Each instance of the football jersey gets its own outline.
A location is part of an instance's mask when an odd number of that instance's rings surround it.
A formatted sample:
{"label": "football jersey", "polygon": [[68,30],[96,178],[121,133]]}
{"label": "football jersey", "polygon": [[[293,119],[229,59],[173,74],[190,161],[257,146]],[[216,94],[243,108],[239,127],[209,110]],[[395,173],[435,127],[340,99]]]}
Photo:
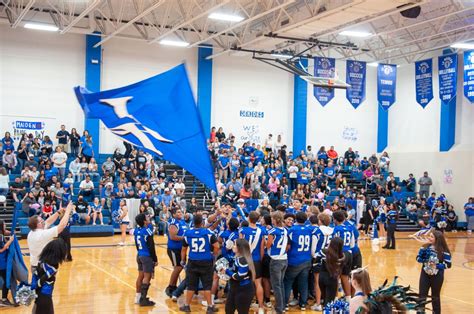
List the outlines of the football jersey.
{"label": "football jersey", "polygon": [[268,231],[268,235],[272,235],[274,237],[272,245],[268,250],[268,254],[272,259],[277,260],[287,260],[287,255],[286,251],[288,242],[288,233],[286,229],[278,227],[274,227]]}
{"label": "football jersey", "polygon": [[333,228],[332,228],[328,226],[320,226],[313,229],[312,240],[312,250],[313,256],[320,252],[322,251],[320,250],[327,248],[331,239],[332,239],[333,233]]}
{"label": "football jersey", "polygon": [[253,228],[251,227],[244,227],[242,228],[241,228],[240,232],[243,236],[249,243],[252,255],[253,261],[255,262],[259,262],[262,258],[260,248],[262,244],[263,237],[266,235],[266,231],[264,228],[260,227]]}
{"label": "football jersey", "polygon": [[[179,219],[171,218],[169,221],[169,227],[173,226],[173,225],[177,228],[178,232],[177,231],[177,236],[183,236],[188,227],[185,222],[184,219]],[[172,240],[170,236],[168,236],[167,247],[174,250],[179,249],[179,251],[182,247],[182,241],[178,241]]]}
{"label": "football jersey", "polygon": [[311,260],[312,256],[311,251],[311,240],[313,229],[307,226],[297,224],[290,228],[288,232],[288,236],[290,244],[290,248],[288,252],[288,265],[292,266],[296,266]]}
{"label": "football jersey", "polygon": [[213,252],[212,246],[217,240],[216,236],[211,230],[204,228],[194,228],[185,231],[184,236],[183,245],[188,246],[189,250],[188,259],[194,261],[212,261],[213,257],[212,250]]}
{"label": "football jersey", "polygon": [[352,240],[353,242],[354,238],[352,230],[347,228],[345,225],[341,224],[334,227],[333,236],[334,237],[340,237],[343,241],[343,250],[344,252],[352,250],[351,249],[351,245],[353,245]]}
{"label": "football jersey", "polygon": [[144,227],[138,227],[134,229],[134,238],[138,256],[151,256],[151,254],[147,244],[148,237],[153,237],[153,226],[154,225],[150,224],[148,226]]}
{"label": "football jersey", "polygon": [[354,252],[359,252],[360,250],[358,246],[359,230],[358,232],[357,227],[355,223],[351,221],[347,221],[347,219],[344,223],[345,227],[352,231],[353,236],[353,240],[351,242],[351,252],[356,253]]}
{"label": "football jersey", "polygon": [[221,251],[222,256],[231,261],[235,255],[232,249],[227,249],[226,244],[228,240],[235,242],[239,237],[238,230],[234,231],[226,230],[222,232],[221,232],[219,236],[222,240],[222,244]]}

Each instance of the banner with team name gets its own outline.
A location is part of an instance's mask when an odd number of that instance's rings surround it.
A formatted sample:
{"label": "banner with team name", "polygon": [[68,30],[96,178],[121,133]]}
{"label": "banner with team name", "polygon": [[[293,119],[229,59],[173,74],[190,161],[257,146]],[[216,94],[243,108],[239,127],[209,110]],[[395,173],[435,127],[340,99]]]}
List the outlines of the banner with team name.
{"label": "banner with team name", "polygon": [[452,54],[448,55],[438,56],[438,64],[439,86],[439,96],[442,102],[448,103],[456,96],[457,76],[457,54]]}
{"label": "banner with team name", "polygon": [[[314,76],[318,77],[329,78],[335,78],[335,58],[315,57],[314,60]],[[332,100],[334,96],[334,89],[325,88],[314,86],[313,92],[315,97],[319,102],[324,107],[328,102]]]}
{"label": "banner with team name", "polygon": [[396,100],[396,82],[397,66],[389,64],[379,64],[377,72],[377,99],[379,104],[384,110],[388,110],[393,104]]}
{"label": "banner with team name", "polygon": [[474,50],[469,50],[471,51],[465,51],[464,54],[464,84],[463,82],[464,88],[464,94],[468,100],[472,103],[474,102]]}
{"label": "banner with team name", "polygon": [[432,72],[433,74],[432,67],[432,59],[428,59],[415,62],[415,78],[416,96],[416,100],[424,109],[428,104],[433,98],[433,87]]}
{"label": "banner with team name", "polygon": [[346,90],[346,97],[351,104],[355,109],[365,100],[366,92],[366,62],[358,61],[346,60],[346,83],[352,86]]}

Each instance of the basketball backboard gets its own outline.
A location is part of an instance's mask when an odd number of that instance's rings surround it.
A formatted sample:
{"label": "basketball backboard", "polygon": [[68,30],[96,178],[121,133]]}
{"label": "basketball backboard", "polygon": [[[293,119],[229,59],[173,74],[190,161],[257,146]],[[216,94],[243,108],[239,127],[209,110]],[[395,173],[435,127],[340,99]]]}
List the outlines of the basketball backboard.
{"label": "basketball backboard", "polygon": [[346,89],[350,87],[352,86],[343,81],[337,78],[329,78],[310,76],[300,76],[302,79],[315,86],[325,88],[329,88]]}

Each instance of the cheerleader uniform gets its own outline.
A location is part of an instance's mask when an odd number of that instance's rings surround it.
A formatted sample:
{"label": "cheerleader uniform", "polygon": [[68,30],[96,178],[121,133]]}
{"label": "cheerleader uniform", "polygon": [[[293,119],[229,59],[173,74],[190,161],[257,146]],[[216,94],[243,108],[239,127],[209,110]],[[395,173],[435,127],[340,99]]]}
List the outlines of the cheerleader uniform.
{"label": "cheerleader uniform", "polygon": [[[433,313],[437,314],[441,313],[441,309],[440,294],[444,279],[444,270],[451,267],[451,254],[447,252],[442,252],[442,258],[438,260],[438,254],[433,246],[426,247],[428,248],[422,247],[419,251],[417,257],[417,262],[422,263],[423,265],[420,276],[419,283],[420,302],[425,301],[431,288],[431,293]],[[424,313],[424,305],[422,309],[417,313]],[[430,267],[431,263],[435,263],[435,268]]]}
{"label": "cheerleader uniform", "polygon": [[244,314],[249,313],[250,306],[255,293],[254,287],[249,267],[247,261],[244,257],[236,257],[234,261],[232,269],[227,269],[226,273],[230,278],[229,282],[230,286],[230,290],[226,300],[225,311],[226,314],[232,314],[236,311],[240,314]]}
{"label": "cheerleader uniform", "polygon": [[36,293],[38,296],[35,301],[35,307],[33,313],[42,314],[54,314],[54,307],[52,299],[52,294],[54,289],[54,285],[56,278],[56,274],[58,270],[58,265],[51,265],[41,262],[40,262],[33,275],[31,288],[36,291]]}
{"label": "cheerleader uniform", "polygon": [[[120,224],[123,225],[121,224],[129,225],[130,223],[129,212],[127,212],[127,213],[122,219]],[[120,211],[120,215],[124,214],[123,213],[121,209]]]}

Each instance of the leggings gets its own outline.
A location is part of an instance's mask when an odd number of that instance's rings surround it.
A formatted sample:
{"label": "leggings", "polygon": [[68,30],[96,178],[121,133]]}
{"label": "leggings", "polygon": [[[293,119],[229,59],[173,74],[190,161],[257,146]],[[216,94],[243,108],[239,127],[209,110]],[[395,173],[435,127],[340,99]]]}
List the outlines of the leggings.
{"label": "leggings", "polygon": [[323,304],[325,305],[335,300],[337,293],[338,283],[338,279],[333,277],[326,271],[322,271],[319,275],[319,285],[321,292],[321,299],[324,303]]}
{"label": "leggings", "polygon": [[35,304],[33,310],[33,314],[54,314],[54,308],[52,298],[52,296],[45,295],[41,293],[38,293],[38,297],[36,299]]}
{"label": "leggings", "polygon": [[253,298],[255,294],[255,291],[252,283],[244,286],[240,286],[238,282],[231,282],[229,294],[228,294],[225,306],[225,314],[234,314],[237,309],[238,314],[245,314],[249,313],[250,306]]}
{"label": "leggings", "polygon": [[436,314],[441,314],[441,309],[440,294],[444,279],[444,270],[440,270],[437,275],[427,275],[422,269],[419,282],[419,287],[420,301],[423,301],[427,299],[429,289],[431,288],[431,294],[433,313]]}
{"label": "leggings", "polygon": [[395,236],[396,224],[388,223],[387,224],[387,240],[386,247],[395,249]]}
{"label": "leggings", "polygon": [[3,280],[2,293],[2,299],[6,299],[8,295],[8,290],[6,286],[6,269],[2,269],[1,271],[0,269],[0,276]]}

